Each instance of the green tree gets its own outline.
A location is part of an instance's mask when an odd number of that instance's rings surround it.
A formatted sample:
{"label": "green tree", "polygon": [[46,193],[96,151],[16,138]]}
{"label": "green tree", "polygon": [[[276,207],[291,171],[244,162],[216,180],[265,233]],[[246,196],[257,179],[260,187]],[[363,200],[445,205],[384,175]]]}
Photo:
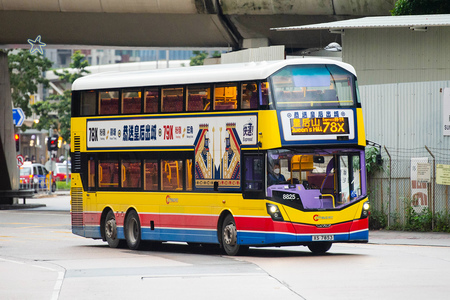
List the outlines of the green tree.
{"label": "green tree", "polygon": [[[38,90],[38,84],[43,84],[44,87],[48,87],[48,81],[43,77],[44,72],[50,69],[52,65],[52,62],[40,54],[32,54],[27,50],[23,49],[21,50],[6,50],[8,53],[8,60],[11,88],[12,92],[11,95],[14,107],[18,108],[22,108],[26,117],[30,117],[32,114],[32,110],[30,104],[30,95],[36,94]],[[22,125],[22,130],[26,130],[26,126]]]}
{"label": "green tree", "polygon": [[204,64],[204,60],[208,57],[208,52],[204,51],[193,51],[193,54],[196,56],[191,57],[190,66],[195,66],[202,65]]}
{"label": "green tree", "polygon": [[[70,142],[70,128],[71,106],[71,89],[66,89],[62,95],[51,95],[48,100],[35,103],[33,106],[33,110],[40,116],[40,122],[34,126],[38,129],[59,128],[60,135],[66,142]],[[72,61],[70,64],[71,71],[65,69],[60,72],[54,71],[54,74],[58,76],[62,82],[70,85],[77,79],[91,72],[85,69],[89,65],[84,56],[80,51],[76,51],[72,56]],[[57,113],[57,117],[50,113],[55,112]]]}
{"label": "green tree", "polygon": [[433,14],[450,14],[450,1],[446,0],[398,0],[395,5],[393,10],[390,11],[393,16],[402,15],[410,15]]}

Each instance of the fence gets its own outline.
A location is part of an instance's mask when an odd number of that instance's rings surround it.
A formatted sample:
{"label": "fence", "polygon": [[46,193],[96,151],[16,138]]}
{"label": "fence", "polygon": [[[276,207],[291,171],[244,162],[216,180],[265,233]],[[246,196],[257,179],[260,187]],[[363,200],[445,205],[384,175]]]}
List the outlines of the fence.
{"label": "fence", "polygon": [[[381,152],[383,160],[382,170],[377,171],[368,176],[369,197],[372,209],[372,219],[376,224],[372,224],[374,228],[386,226],[395,229],[426,231],[431,230],[450,231],[449,199],[450,191],[449,185],[436,184],[436,164],[450,165],[450,158],[448,149],[425,148],[407,149],[388,149],[384,147]],[[414,176],[416,166],[413,161],[417,158],[427,159],[429,164],[430,179],[428,183],[418,180]]]}

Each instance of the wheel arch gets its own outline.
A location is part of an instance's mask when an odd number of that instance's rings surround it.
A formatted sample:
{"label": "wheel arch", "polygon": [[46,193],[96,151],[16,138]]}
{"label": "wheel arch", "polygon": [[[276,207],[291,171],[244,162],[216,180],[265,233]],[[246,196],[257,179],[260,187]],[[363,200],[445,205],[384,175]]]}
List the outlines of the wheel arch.
{"label": "wheel arch", "polygon": [[219,244],[222,248],[222,230],[224,219],[229,215],[233,216],[234,219],[234,217],[230,210],[227,209],[222,211],[219,217],[217,225],[217,236],[219,243]]}
{"label": "wheel arch", "polygon": [[[138,211],[134,206],[129,206],[127,210],[124,217],[124,220],[126,220],[127,216],[133,211],[136,212],[137,215],[139,219],[140,226],[142,226],[141,222],[141,218]],[[125,226],[125,222],[124,223],[124,228]]]}
{"label": "wheel arch", "polygon": [[106,217],[109,211],[111,211],[114,213],[113,209],[110,207],[108,206],[103,209],[100,220],[100,227],[101,237],[103,241],[106,241],[105,226]]}

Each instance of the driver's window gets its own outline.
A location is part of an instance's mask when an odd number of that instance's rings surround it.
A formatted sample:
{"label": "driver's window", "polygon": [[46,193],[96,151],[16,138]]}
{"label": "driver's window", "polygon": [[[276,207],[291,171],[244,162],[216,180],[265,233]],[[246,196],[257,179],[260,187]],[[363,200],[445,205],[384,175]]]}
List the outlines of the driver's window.
{"label": "driver's window", "polygon": [[291,176],[290,177],[289,166],[289,160],[285,158],[282,158],[277,155],[269,155],[268,162],[268,186],[279,184],[284,184]]}

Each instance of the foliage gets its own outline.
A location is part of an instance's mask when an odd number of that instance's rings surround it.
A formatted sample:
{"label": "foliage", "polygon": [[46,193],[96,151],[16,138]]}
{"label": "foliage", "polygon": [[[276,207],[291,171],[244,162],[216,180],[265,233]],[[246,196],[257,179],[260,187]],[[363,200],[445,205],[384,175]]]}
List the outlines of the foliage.
{"label": "foliage", "polygon": [[447,212],[439,212],[435,214],[434,221],[435,226],[434,227],[434,231],[441,232],[450,232],[450,214]]}
{"label": "foliage", "polygon": [[221,57],[221,53],[218,51],[214,51],[211,56],[211,57],[216,58],[220,58]]}
{"label": "foliage", "polygon": [[413,207],[409,206],[406,210],[406,214],[407,222],[405,226],[405,229],[411,231],[417,231],[421,232],[430,231],[432,230],[432,225],[433,219],[432,212],[427,208],[423,209],[420,213],[416,212]]}
{"label": "foliage", "polygon": [[[70,142],[70,127],[71,105],[71,90],[65,90],[63,95],[51,95],[48,100],[36,103],[32,106],[36,113],[40,115],[40,122],[34,126],[38,129],[59,128],[59,133],[63,140]],[[76,51],[72,56],[72,61],[70,64],[70,68],[75,69],[75,72],[70,72],[69,70],[65,69],[61,72],[54,71],[54,74],[59,76],[61,81],[68,84],[72,84],[77,79],[91,72],[84,69],[89,65],[84,56],[80,51]],[[57,111],[57,118],[49,113]]]}
{"label": "foliage", "polygon": [[372,210],[370,211],[369,220],[369,229],[372,230],[377,230],[381,229],[386,228],[387,224],[387,215],[381,211],[376,210]]}
{"label": "foliage", "polygon": [[70,190],[71,185],[71,181],[69,180],[67,184],[65,180],[63,181],[57,181],[56,183],[57,189],[58,191],[65,190]]}
{"label": "foliage", "polygon": [[381,170],[383,169],[382,165],[379,164],[376,156],[380,154],[380,150],[376,147],[367,147],[366,150],[365,158],[366,162],[366,167],[368,175],[373,175],[376,171]]}
{"label": "foliage", "polygon": [[450,1],[446,0],[398,0],[395,5],[393,10],[390,11],[393,16],[404,15],[410,15],[433,14],[450,14]]}
{"label": "foliage", "polygon": [[[43,77],[44,72],[50,69],[52,65],[52,62],[39,53],[37,54],[32,54],[27,50],[23,49],[21,50],[7,50],[8,54],[8,58],[10,81],[12,91],[11,95],[14,107],[18,108],[22,108],[26,117],[30,117],[32,114],[32,110],[29,104],[30,100],[30,95],[36,94],[38,90],[38,84],[43,84],[44,87],[48,87],[48,81]],[[26,130],[26,126],[22,125],[22,130]]]}
{"label": "foliage", "polygon": [[208,52],[204,51],[193,51],[193,54],[196,56],[191,57],[190,66],[194,66],[203,65],[204,61],[208,56]]}

